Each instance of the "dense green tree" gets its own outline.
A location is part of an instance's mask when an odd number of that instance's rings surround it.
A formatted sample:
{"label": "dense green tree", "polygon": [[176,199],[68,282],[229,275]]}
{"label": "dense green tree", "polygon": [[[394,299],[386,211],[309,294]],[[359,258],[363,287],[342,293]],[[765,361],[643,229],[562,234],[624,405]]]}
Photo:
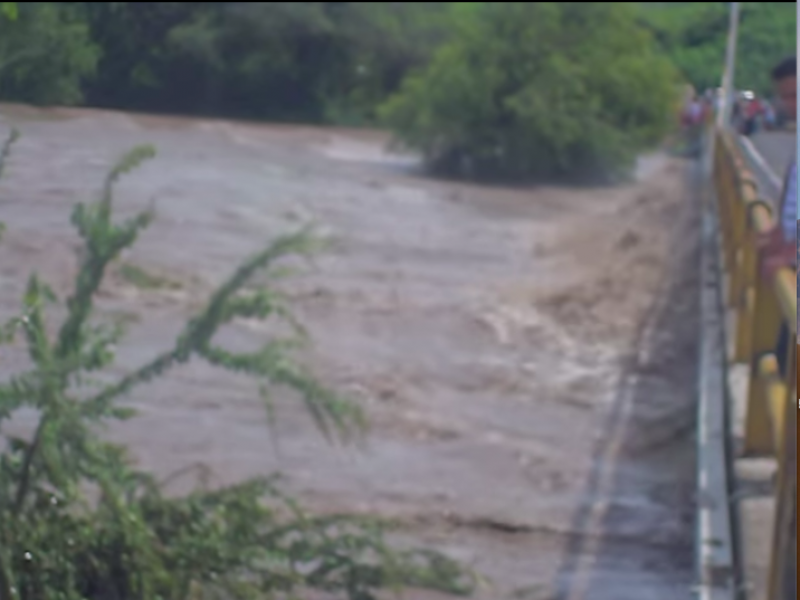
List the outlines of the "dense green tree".
{"label": "dense green tree", "polygon": [[326,79],[339,72],[345,59],[341,48],[337,43],[338,32],[324,3],[229,3],[193,14],[192,18],[172,30],[167,40],[170,60],[169,72],[179,79],[185,100],[195,104],[188,108],[201,112],[236,113],[254,117],[267,115],[283,119],[320,121],[324,112],[322,93]]}
{"label": "dense green tree", "polygon": [[397,87],[408,69],[423,62],[443,38],[446,27],[447,3],[258,2],[252,3],[136,3],[78,3],[104,53],[95,80],[88,87],[88,99],[93,105],[185,112],[311,121],[369,121],[376,105]]}
{"label": "dense green tree", "polygon": [[0,15],[12,20],[16,19],[18,12],[17,6],[15,2],[0,2]]}
{"label": "dense green tree", "polygon": [[560,2],[516,3],[489,3],[460,13],[456,36],[439,50],[429,67],[408,78],[401,92],[389,101],[381,113],[403,144],[423,151],[433,169],[449,173],[468,171],[479,177],[561,177],[618,175],[631,165],[637,151],[664,132],[673,99],[675,78],[668,62],[658,54],[648,34],[637,25],[635,8],[628,3]]}
{"label": "dense green tree", "polygon": [[90,28],[92,39],[103,49],[96,75],[86,87],[87,103],[96,106],[146,109],[172,109],[163,99],[168,95],[171,82],[163,72],[169,57],[167,49],[167,38],[172,29],[187,21],[205,3],[159,2],[88,2],[84,3],[70,3],[73,9]]}
{"label": "dense green tree", "polygon": [[412,69],[425,64],[438,46],[446,40],[451,29],[451,16],[448,3],[376,2],[340,3],[336,20],[337,30],[341,32],[340,43],[346,57],[341,69],[328,81],[324,91],[326,114],[331,120],[351,122],[374,119],[377,106],[391,93],[397,90],[406,74]]}
{"label": "dense green tree", "polygon": [[92,41],[88,27],[65,6],[54,3],[25,2],[21,3],[8,3],[4,8],[5,14],[14,16],[13,20],[0,18],[0,91],[2,97],[37,104],[73,104],[83,100],[83,86],[87,78],[93,75],[100,50]]}
{"label": "dense green tree", "polygon": [[[700,89],[719,86],[729,27],[729,3],[642,3],[641,22],[653,32],[663,50],[671,59],[686,79]],[[736,81],[738,87],[753,89],[761,93],[770,93],[769,73],[772,66],[785,56],[796,52],[796,2],[748,2],[741,4],[741,10],[737,52]]]}

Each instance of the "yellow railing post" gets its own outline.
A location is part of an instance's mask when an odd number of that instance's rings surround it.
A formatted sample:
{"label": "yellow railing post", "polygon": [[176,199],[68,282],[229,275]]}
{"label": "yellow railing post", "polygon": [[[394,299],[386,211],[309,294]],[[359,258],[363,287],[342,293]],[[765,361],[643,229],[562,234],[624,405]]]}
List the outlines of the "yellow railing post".
{"label": "yellow railing post", "polygon": [[732,227],[734,250],[731,272],[728,282],[728,295],[731,300],[731,306],[739,306],[742,302],[742,295],[745,285],[745,251],[748,239],[748,222],[750,205],[758,199],[756,184],[752,175],[749,171],[743,170],[738,176],[738,192],[735,196],[733,202]]}
{"label": "yellow railing post", "polygon": [[[768,594],[767,600],[788,600],[790,592],[789,586],[796,581],[796,536],[797,488],[797,417],[793,402],[785,402],[782,418],[784,429],[780,438],[780,445],[776,448],[779,459],[779,465],[776,489],[776,506],[771,553]],[[796,367],[796,337],[792,340],[794,349],[791,353],[793,360],[788,370],[791,379],[795,382],[788,390],[796,397]]]}
{"label": "yellow railing post", "polygon": [[752,213],[756,206],[763,206],[765,210],[770,211],[769,205],[764,200],[755,200],[747,205],[746,216],[746,229],[741,250],[742,256],[740,268],[741,284],[739,292],[739,301],[735,315],[734,346],[732,360],[738,363],[749,363],[753,355],[753,334],[756,298],[756,287],[758,275],[758,261],[756,249],[756,234],[753,227],[748,226],[752,219]]}
{"label": "yellow railing post", "polygon": [[[733,179],[733,167],[729,152],[720,151],[717,166],[718,170],[717,185],[717,194],[719,219],[723,251],[723,265],[726,271],[730,269],[733,252],[733,246],[731,226],[732,217],[731,212],[732,199],[735,193],[735,185]],[[728,150],[728,139],[720,134],[716,148]],[[730,298],[724,298],[725,302],[729,305]]]}
{"label": "yellow railing post", "polygon": [[[773,290],[773,283],[757,275],[754,287],[755,303],[752,324],[751,370],[748,393],[744,448],[745,454],[774,454],[774,445],[768,407],[769,399],[764,393],[764,387],[760,382],[761,375],[772,378],[771,372],[759,370],[763,354],[775,352],[782,321],[781,307]],[[752,213],[754,222],[762,221],[754,227],[757,232],[768,226],[771,220],[767,206],[754,206]]]}

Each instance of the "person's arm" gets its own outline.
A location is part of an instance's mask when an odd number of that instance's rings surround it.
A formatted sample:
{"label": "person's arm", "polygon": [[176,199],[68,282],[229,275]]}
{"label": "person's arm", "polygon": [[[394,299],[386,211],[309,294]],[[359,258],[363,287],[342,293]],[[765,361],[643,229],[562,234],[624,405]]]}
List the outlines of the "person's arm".
{"label": "person's arm", "polygon": [[794,239],[786,240],[780,227],[776,227],[761,237],[759,241],[760,249],[760,273],[763,278],[771,280],[779,269],[786,267],[790,268],[794,266],[797,256],[797,245]]}
{"label": "person's arm", "polygon": [[785,247],[793,245],[793,240],[786,240],[784,233],[780,224],[776,224],[768,231],[758,235],[756,240],[757,248],[762,252],[768,254],[773,254],[780,251]]}

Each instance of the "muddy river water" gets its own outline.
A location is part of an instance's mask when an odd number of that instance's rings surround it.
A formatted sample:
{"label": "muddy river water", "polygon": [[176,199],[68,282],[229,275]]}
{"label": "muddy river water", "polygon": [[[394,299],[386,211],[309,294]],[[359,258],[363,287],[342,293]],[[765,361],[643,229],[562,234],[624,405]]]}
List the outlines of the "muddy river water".
{"label": "muddy river water", "polygon": [[[282,471],[286,486],[315,510],[378,514],[398,518],[408,539],[437,547],[470,564],[487,578],[476,598],[551,600],[671,600],[690,597],[692,582],[693,401],[696,334],[696,215],[689,165],[659,154],[644,161],[638,182],[607,189],[534,188],[510,189],[428,180],[417,173],[415,157],[388,154],[383,133],[138,116],[99,111],[39,110],[9,106],[0,109],[0,134],[14,123],[22,132],[0,184],[0,218],[9,229],[0,247],[0,319],[16,311],[28,273],[35,269],[63,293],[74,275],[76,238],[68,217],[75,202],[96,198],[106,171],[124,151],[142,142],[155,145],[157,157],[120,181],[116,203],[120,216],[154,205],[158,216],[125,261],[172,284],[148,290],[114,274],[100,299],[104,311],[127,314],[133,324],[116,368],[123,373],[165,347],[211,289],[241,261],[275,237],[312,221],[332,243],[310,268],[289,283],[296,311],[315,341],[304,357],[327,383],[365,405],[371,425],[368,441],[361,449],[330,447],[294,399],[279,398],[276,431],[269,429],[254,384],[195,362],[138,391],[129,399],[141,414],[108,434],[129,446],[139,463],[165,475],[192,463],[206,466],[214,483],[228,483],[250,475]],[[231,335],[232,343],[255,344],[267,333],[244,322]],[[0,349],[0,377],[20,363],[14,349]],[[408,591],[408,599],[434,598],[428,593]],[[13,427],[27,427],[24,414]]]}

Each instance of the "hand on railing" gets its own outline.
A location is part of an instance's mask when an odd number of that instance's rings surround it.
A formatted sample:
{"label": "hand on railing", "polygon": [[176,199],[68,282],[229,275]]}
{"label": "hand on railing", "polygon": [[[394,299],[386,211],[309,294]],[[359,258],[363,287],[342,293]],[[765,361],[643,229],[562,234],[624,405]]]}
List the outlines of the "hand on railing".
{"label": "hand on railing", "polygon": [[757,235],[756,241],[759,252],[759,271],[761,276],[767,280],[771,280],[779,269],[786,267],[791,268],[794,264],[796,257],[797,250],[793,239],[787,242],[780,227],[775,227],[769,231]]}

